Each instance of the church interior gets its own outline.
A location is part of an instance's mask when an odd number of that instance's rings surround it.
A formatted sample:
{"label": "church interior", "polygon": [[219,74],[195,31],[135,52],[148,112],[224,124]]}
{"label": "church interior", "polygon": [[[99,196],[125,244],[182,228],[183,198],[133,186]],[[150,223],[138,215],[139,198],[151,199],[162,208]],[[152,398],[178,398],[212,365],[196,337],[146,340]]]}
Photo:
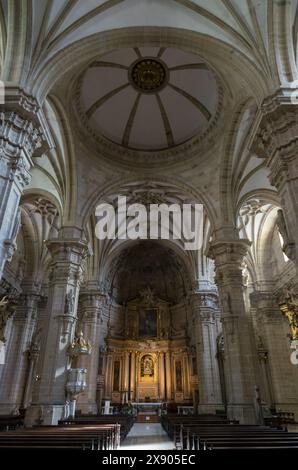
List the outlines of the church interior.
{"label": "church interior", "polygon": [[[298,447],[298,151],[298,1],[247,0],[0,0],[0,449],[39,446],[108,449],[138,449],[138,435],[148,448],[187,449],[215,448]],[[200,249],[186,250],[181,239],[129,239],[124,237],[100,239],[96,236],[98,204],[116,205],[118,196],[126,197],[127,203],[143,205],[203,205]]]}

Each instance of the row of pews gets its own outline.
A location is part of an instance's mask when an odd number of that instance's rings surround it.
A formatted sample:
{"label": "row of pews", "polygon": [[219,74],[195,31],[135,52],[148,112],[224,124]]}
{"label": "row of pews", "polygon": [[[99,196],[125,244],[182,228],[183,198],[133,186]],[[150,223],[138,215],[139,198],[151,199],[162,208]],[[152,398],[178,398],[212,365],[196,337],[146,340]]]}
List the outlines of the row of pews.
{"label": "row of pews", "polygon": [[5,431],[19,429],[17,428],[23,427],[24,423],[24,417],[21,415],[0,415],[0,431]]}
{"label": "row of pews", "polygon": [[46,449],[50,448],[76,450],[115,450],[119,448],[121,439],[124,439],[133,424],[133,419],[130,417],[114,417],[100,416],[98,417],[87,417],[77,418],[73,420],[61,421],[58,426],[35,426],[32,428],[26,428],[7,431],[0,433],[0,449]]}
{"label": "row of pews", "polygon": [[225,450],[236,449],[240,450],[249,449],[298,449],[298,433],[294,432],[288,432],[282,429],[271,428],[267,426],[257,425],[241,425],[236,421],[230,421],[224,418],[220,418],[216,416],[194,416],[190,417],[182,416],[163,416],[161,422],[163,427],[170,437],[174,442],[176,449],[183,450]]}

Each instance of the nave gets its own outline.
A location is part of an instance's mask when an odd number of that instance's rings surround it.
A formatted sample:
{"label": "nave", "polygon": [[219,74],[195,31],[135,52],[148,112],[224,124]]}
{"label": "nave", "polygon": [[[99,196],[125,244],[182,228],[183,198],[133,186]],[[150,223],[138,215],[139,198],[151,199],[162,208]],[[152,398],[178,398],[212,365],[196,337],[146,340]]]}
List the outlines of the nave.
{"label": "nave", "polygon": [[173,440],[170,438],[162,427],[160,423],[155,423],[149,424],[143,423],[135,423],[120,447],[121,450],[171,450],[175,448]]}

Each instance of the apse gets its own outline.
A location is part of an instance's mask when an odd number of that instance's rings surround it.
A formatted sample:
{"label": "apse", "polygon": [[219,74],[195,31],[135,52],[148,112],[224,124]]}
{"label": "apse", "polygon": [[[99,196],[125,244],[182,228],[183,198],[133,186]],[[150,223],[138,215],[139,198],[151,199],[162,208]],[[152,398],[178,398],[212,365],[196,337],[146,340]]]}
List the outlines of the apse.
{"label": "apse", "polygon": [[173,304],[178,303],[186,294],[189,287],[189,276],[185,264],[179,255],[171,248],[162,242],[145,240],[147,241],[140,241],[124,249],[120,255],[114,260],[111,272],[110,287],[112,295],[120,305],[137,297],[141,291],[149,287],[153,290],[156,296]]}

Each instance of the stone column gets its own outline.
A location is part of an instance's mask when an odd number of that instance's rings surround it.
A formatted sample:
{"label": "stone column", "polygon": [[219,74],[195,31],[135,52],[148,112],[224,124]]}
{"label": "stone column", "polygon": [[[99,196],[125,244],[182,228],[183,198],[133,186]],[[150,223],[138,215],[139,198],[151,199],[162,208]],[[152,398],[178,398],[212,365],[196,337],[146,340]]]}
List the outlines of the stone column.
{"label": "stone column", "polygon": [[28,354],[33,338],[33,334],[36,322],[37,314],[37,306],[40,299],[39,290],[35,289],[34,291],[29,291],[18,299],[18,305],[13,319],[12,330],[9,341],[5,364],[1,382],[0,393],[0,410],[2,414],[10,414],[14,409],[23,407],[24,390],[26,382],[26,376],[28,373]]}
{"label": "stone column", "polygon": [[164,359],[164,352],[160,352],[159,355],[159,387],[160,385],[159,396],[160,400],[165,400],[165,378]]}
{"label": "stone column", "polygon": [[32,388],[34,381],[34,377],[36,366],[38,359],[40,351],[40,347],[37,343],[32,342],[27,352],[28,362],[29,363],[26,376],[25,383],[23,399],[23,409],[27,409],[31,402],[32,392]]}
{"label": "stone column", "polygon": [[186,351],[183,355],[182,368],[184,380],[183,381],[183,395],[185,400],[189,400],[190,398],[190,382],[189,365],[189,361],[188,354]]}
{"label": "stone column", "polygon": [[268,351],[267,363],[268,373],[267,381],[271,388],[270,393],[276,410],[295,413],[296,421],[298,418],[298,405],[297,401],[298,391],[298,382],[297,367],[291,363],[290,356],[291,352],[290,348],[289,329],[288,321],[281,313],[276,299],[271,292],[258,292],[254,294],[254,299],[258,306],[258,331],[265,350]]}
{"label": "stone column", "polygon": [[84,334],[84,338],[89,341],[92,347],[90,355],[82,356],[80,358],[79,367],[87,369],[87,389],[78,396],[77,405],[77,409],[79,409],[86,414],[97,414],[99,410],[98,411],[96,400],[96,395],[99,357],[101,336],[100,332],[102,320],[102,305],[104,297],[97,292],[85,291],[80,295],[81,319],[79,327],[80,329],[81,327]]}
{"label": "stone column", "polygon": [[102,413],[102,402],[104,394],[104,385],[105,387],[104,380],[104,376],[101,375],[97,377],[97,383],[96,398],[97,406],[100,416]]}
{"label": "stone column", "polygon": [[255,395],[255,367],[250,326],[245,310],[241,264],[251,243],[246,240],[239,240],[212,241],[208,255],[213,258],[215,262],[216,281],[219,291],[219,295],[222,308],[222,318],[225,353],[225,367],[227,391],[227,411],[229,419],[235,419],[246,424],[256,423],[256,416],[254,403]]}
{"label": "stone column", "polygon": [[124,396],[124,402],[126,403],[128,400],[129,382],[129,352],[126,351],[124,354],[123,362],[124,364],[123,391],[125,395]]}
{"label": "stone column", "polygon": [[136,398],[135,394],[136,390],[135,391],[136,379],[136,354],[133,350],[131,353],[131,367],[130,386],[130,391],[131,401],[134,401]]}
{"label": "stone column", "polygon": [[112,398],[113,377],[113,356],[111,352],[112,351],[108,351],[106,355],[105,379],[105,394],[104,398],[107,400],[111,400]]}
{"label": "stone column", "polygon": [[41,155],[45,151],[53,145],[47,128],[45,119],[42,111],[33,98],[27,95],[23,91],[16,89],[11,89],[6,92],[5,102],[0,114],[0,279],[2,278],[5,262],[11,259],[16,246],[16,239],[20,224],[20,219],[19,202],[24,188],[30,181],[30,171],[33,165],[32,157]]}
{"label": "stone column", "polygon": [[166,380],[167,398],[167,402],[172,401],[173,398],[172,393],[172,376],[171,359],[171,355],[170,351],[167,351],[166,354]]}
{"label": "stone column", "polygon": [[219,370],[217,359],[216,328],[217,294],[208,291],[204,292],[196,293],[191,296],[192,312],[196,346],[199,387],[199,400],[198,413],[214,413],[218,409],[223,409],[224,407],[222,400]]}
{"label": "stone column", "polygon": [[30,425],[40,422],[45,425],[57,424],[58,420],[62,418],[65,404],[65,388],[67,376],[67,371],[70,367],[69,348],[74,336],[74,332],[77,316],[77,309],[79,289],[83,271],[84,261],[87,254],[87,244],[79,239],[66,240],[56,239],[47,242],[47,246],[52,256],[51,272],[50,276],[46,319],[41,356],[38,366],[39,381],[35,383],[32,395],[32,405],[27,409],[25,424]]}
{"label": "stone column", "polygon": [[298,272],[298,151],[298,119],[297,117],[298,105],[291,102],[291,92],[294,90],[281,90],[278,95],[275,95],[266,99],[260,108],[259,115],[256,121],[256,129],[251,144],[251,148],[258,156],[266,161],[266,165],[270,171],[269,178],[272,185],[276,187],[279,197],[280,203],[283,213],[279,214],[278,221],[279,228],[284,241],[284,251],[289,258],[294,262]]}

